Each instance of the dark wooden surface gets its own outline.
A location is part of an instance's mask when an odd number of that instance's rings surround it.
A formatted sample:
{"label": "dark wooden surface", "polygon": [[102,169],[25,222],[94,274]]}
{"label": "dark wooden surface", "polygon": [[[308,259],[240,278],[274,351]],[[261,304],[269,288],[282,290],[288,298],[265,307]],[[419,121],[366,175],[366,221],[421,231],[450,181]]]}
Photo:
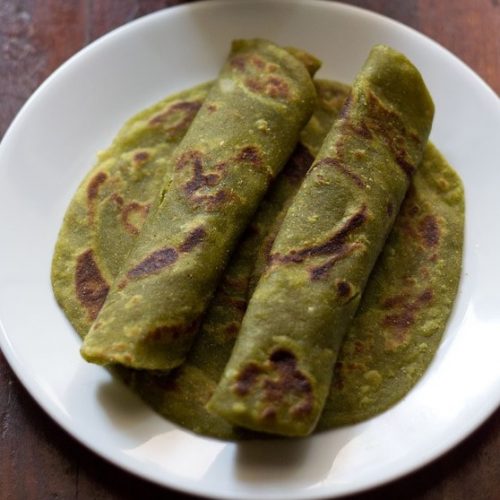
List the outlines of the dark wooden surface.
{"label": "dark wooden surface", "polygon": [[[112,466],[77,443],[46,416],[20,384],[0,352],[0,500],[63,499],[118,499],[191,498],[142,481]],[[64,61],[88,43],[114,28],[149,12],[185,2],[162,0],[0,0],[0,136],[1,138],[22,104],[45,78]],[[377,11],[413,27],[441,43],[472,67],[496,92],[500,93],[500,0],[358,0],[346,2]],[[352,497],[358,499],[472,500],[500,499],[500,409],[483,426],[461,444],[433,463],[409,476],[371,492]]]}

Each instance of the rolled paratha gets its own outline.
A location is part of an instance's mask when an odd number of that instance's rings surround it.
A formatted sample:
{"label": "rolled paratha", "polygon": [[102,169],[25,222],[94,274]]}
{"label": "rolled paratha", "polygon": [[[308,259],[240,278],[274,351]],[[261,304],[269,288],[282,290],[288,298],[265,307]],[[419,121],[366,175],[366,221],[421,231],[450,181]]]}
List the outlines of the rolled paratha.
{"label": "rolled paratha", "polygon": [[375,46],[355,81],[338,120],[326,138],[317,157],[289,208],[272,247],[268,264],[251,298],[234,348],[221,380],[207,406],[209,410],[234,424],[253,430],[288,436],[306,436],[314,430],[327,397],[339,348],[356,310],[369,275],[388,235],[414,172],[421,160],[432,123],[434,106],[420,73],[405,56],[386,46]]}
{"label": "rolled paratha", "polygon": [[172,173],[164,181],[139,237],[118,274],[96,319],[84,340],[81,353],[87,361],[103,364],[116,363],[135,368],[161,370],[174,368],[183,362],[220,276],[239,237],[256,209],[270,182],[282,168],[297,142],[299,133],[311,115],[316,97],[314,86],[306,65],[286,50],[264,40],[235,41],[228,59],[186,134],[169,159]]}
{"label": "rolled paratha", "polygon": [[438,347],[458,289],[461,269],[464,226],[464,193],[460,178],[432,144],[428,144],[421,164],[415,174],[406,197],[379,259],[370,277],[359,307],[341,348],[329,394],[317,428],[321,430],[364,420],[387,409],[402,398],[420,378],[430,363]]}

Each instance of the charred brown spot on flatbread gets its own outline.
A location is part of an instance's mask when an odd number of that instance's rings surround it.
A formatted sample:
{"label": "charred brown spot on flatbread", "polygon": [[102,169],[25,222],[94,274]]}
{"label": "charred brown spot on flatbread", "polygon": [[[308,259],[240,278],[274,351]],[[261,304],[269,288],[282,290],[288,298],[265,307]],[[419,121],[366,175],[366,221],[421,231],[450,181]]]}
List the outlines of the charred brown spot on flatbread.
{"label": "charred brown spot on flatbread", "polygon": [[351,132],[365,139],[371,139],[373,136],[365,121],[364,122],[363,120],[358,123],[352,121],[348,122],[348,126]]}
{"label": "charred brown spot on flatbread", "polygon": [[364,181],[357,173],[352,170],[343,162],[335,158],[330,157],[326,157],[316,164],[315,164],[314,168],[324,165],[327,165],[335,168],[339,172],[354,182],[355,185],[361,189],[365,189],[366,185]]}
{"label": "charred brown spot on flatbread", "polygon": [[236,379],[236,381],[233,387],[236,394],[243,396],[247,395],[254,386],[257,380],[258,376],[262,373],[262,369],[257,364],[253,363],[249,363],[242,369]]}
{"label": "charred brown spot on flatbread", "polygon": [[275,407],[271,405],[270,405],[265,408],[261,411],[260,418],[265,421],[269,421],[274,420],[277,416],[277,411]]}
{"label": "charred brown spot on flatbread", "polygon": [[146,151],[140,151],[136,153],[135,153],[133,157],[134,162],[138,164],[141,164],[145,162],[150,159],[150,153]]}
{"label": "charred brown spot on flatbread", "polygon": [[75,281],[76,295],[78,299],[87,312],[89,317],[92,321],[96,318],[104,302],[109,291],[109,286],[103,277],[95,261],[92,249],[88,250],[77,257],[75,273]]}
{"label": "charred brown spot on flatbread", "polygon": [[408,139],[421,143],[418,137],[413,131],[407,130],[399,115],[385,105],[373,91],[369,89],[367,95],[369,115],[366,122],[367,127],[380,135],[397,163],[409,179],[415,171],[415,166],[410,160],[405,145]]}
{"label": "charred brown spot on flatbread", "polygon": [[302,248],[298,250],[293,250],[289,253],[284,255],[277,253],[271,255],[271,263],[286,263],[290,262],[299,263],[310,257],[338,254],[342,252],[348,236],[363,225],[367,219],[367,209],[366,205],[362,205],[359,210],[349,217],[345,223],[326,241],[322,243],[308,247]]}
{"label": "charred brown spot on flatbread", "polygon": [[284,371],[290,371],[290,369],[295,369],[297,362],[296,357],[293,353],[286,349],[280,349],[273,351],[269,357],[271,363],[279,367],[286,367]]}
{"label": "charred brown spot on flatbread", "polygon": [[273,98],[286,99],[290,99],[290,88],[285,79],[280,76],[277,72],[279,68],[276,64],[269,62],[255,55],[244,55],[240,54],[231,58],[230,63],[231,67],[237,71],[248,73],[244,80],[244,84],[250,91]]}
{"label": "charred brown spot on flatbread", "polygon": [[116,193],[112,193],[111,197],[110,197],[112,201],[116,203],[119,207],[122,207],[124,203],[124,199],[122,196],[115,192]]}
{"label": "charred brown spot on flatbread", "polygon": [[291,415],[295,417],[303,417],[312,411],[313,399],[312,385],[307,377],[297,366],[297,358],[293,353],[286,349],[278,349],[270,355],[269,360],[275,373],[277,373],[277,378],[266,377],[263,387],[265,400],[269,402],[278,402],[286,398],[298,399],[299,401],[290,408]]}
{"label": "charred brown spot on flatbread", "polygon": [[164,111],[154,116],[148,123],[152,126],[162,126],[166,124],[168,125],[165,131],[167,136],[168,137],[180,134],[186,131],[200,108],[202,103],[198,101],[181,101],[171,105]]}
{"label": "charred brown spot on flatbread", "polygon": [[356,250],[363,246],[355,241],[354,243],[342,245],[333,256],[320,265],[312,267],[309,271],[311,281],[317,281],[327,277],[329,270],[339,261],[345,258],[350,255]]}
{"label": "charred brown spot on flatbread", "polygon": [[439,244],[440,236],[440,230],[438,222],[434,215],[426,215],[419,223],[418,229],[421,236],[424,242],[427,247],[433,247]]}
{"label": "charred brown spot on flatbread", "polygon": [[406,300],[406,296],[404,295],[395,295],[397,296],[392,296],[384,300],[382,307],[385,309],[390,309],[395,308],[404,304]]}
{"label": "charred brown spot on flatbread", "polygon": [[[208,167],[204,164],[205,156],[201,151],[191,150],[182,154],[176,162],[176,170],[190,169],[192,173],[192,177],[183,185],[182,189],[188,200],[198,207],[202,207],[209,212],[217,210],[222,206],[233,202],[238,199],[237,193],[222,188],[215,190],[214,188],[220,183],[229,167],[229,163],[236,160],[235,158],[225,161],[221,161],[212,166],[209,172]],[[246,154],[251,155],[253,159],[253,152]]]}
{"label": "charred brown spot on flatbread", "polygon": [[338,259],[329,259],[324,263],[318,266],[312,267],[309,271],[311,281],[319,281],[327,276],[329,270],[333,267],[335,263]]}
{"label": "charred brown spot on flatbread", "polygon": [[204,187],[212,187],[217,185],[220,179],[219,175],[211,173],[211,174],[204,175],[201,173],[201,169],[195,166],[194,175],[192,179],[185,185],[185,191],[188,195],[192,195],[197,191]]}
{"label": "charred brown spot on flatbread", "polygon": [[194,171],[201,173],[203,153],[197,150],[189,150],[181,154],[181,155],[176,161],[175,167],[178,172],[188,167],[192,167]]}
{"label": "charred brown spot on flatbread", "polygon": [[[176,162],[176,169],[179,170],[190,168],[193,176],[183,185],[183,191],[190,200],[195,203],[203,206],[209,211],[215,209],[220,204],[228,199],[228,194],[223,190],[214,191],[210,189],[218,185],[227,166],[222,163],[216,164],[213,171],[204,173],[204,156],[202,152],[194,150],[190,150],[182,154]],[[203,194],[198,192],[203,190]]]}
{"label": "charred brown spot on flatbread", "polygon": [[237,54],[232,57],[229,62],[232,67],[237,70],[242,72],[247,70],[260,72],[264,70],[271,72],[277,71],[278,67],[276,64],[267,62],[259,56],[251,53],[252,54]]}
{"label": "charred brown spot on flatbread", "polygon": [[311,396],[300,402],[291,407],[290,412],[291,415],[298,419],[307,417],[311,412],[313,408],[312,395]]}
{"label": "charred brown spot on flatbread", "polygon": [[256,93],[267,96],[272,98],[287,99],[290,97],[290,91],[288,83],[283,79],[276,75],[270,75],[266,77],[247,77],[245,80],[245,84],[248,89]]}
{"label": "charred brown spot on flatbread", "polygon": [[415,170],[415,166],[407,160],[407,155],[405,151],[400,149],[395,151],[395,157],[396,161],[401,168],[409,178],[412,176]]}
{"label": "charred brown spot on flatbread", "polygon": [[249,162],[256,166],[260,166],[262,163],[262,159],[258,148],[255,146],[249,145],[251,146],[246,146],[241,149],[236,158],[237,161]]}
{"label": "charred brown spot on flatbread", "polygon": [[401,312],[387,315],[384,319],[383,326],[387,327],[391,327],[400,332],[400,331],[408,329],[414,321],[414,317],[412,313],[409,309],[405,308]]}
{"label": "charred brown spot on flatbread", "polygon": [[140,278],[157,272],[175,263],[178,258],[178,253],[174,248],[168,247],[157,250],[152,253],[129,271],[126,275],[130,278]]}
{"label": "charred brown spot on flatbread", "polygon": [[356,340],[354,343],[354,351],[359,354],[364,352],[366,351],[366,347],[364,343],[359,340]]}
{"label": "charred brown spot on flatbread", "polygon": [[433,298],[433,293],[431,289],[426,289],[417,299],[417,303],[420,305],[424,305],[430,303]]}
{"label": "charred brown spot on flatbread", "polygon": [[[374,92],[369,89],[366,96],[367,102],[367,110],[368,114],[366,118],[359,123],[349,116],[349,112],[353,104],[353,98],[352,93],[347,97],[341,110],[339,115],[343,120],[342,126],[362,138],[367,139],[373,138],[373,134],[377,134],[388,149],[397,164],[408,178],[410,179],[416,168],[408,156],[406,144],[409,140],[420,143],[420,140],[415,132],[407,129],[398,114],[386,106]],[[342,152],[342,144],[339,144],[340,150]]]}
{"label": "charred brown spot on flatbread", "polygon": [[239,54],[232,56],[229,62],[230,66],[235,69],[240,71],[244,71],[246,67],[247,60],[245,56],[240,54]]}
{"label": "charred brown spot on flatbread", "polygon": [[97,197],[99,189],[106,180],[108,176],[105,172],[99,172],[92,177],[88,184],[87,189],[87,197],[89,201],[93,201]]}
{"label": "charred brown spot on flatbread", "polygon": [[97,172],[90,180],[87,186],[87,194],[88,214],[91,222],[94,216],[94,209],[95,202],[98,196],[100,188],[104,184],[108,177],[108,175],[104,172]]}
{"label": "charred brown spot on flatbread", "polygon": [[288,349],[281,348],[271,352],[267,366],[261,366],[253,362],[248,363],[239,373],[233,386],[234,392],[240,396],[245,396],[255,390],[262,390],[263,395],[266,405],[262,410],[260,416],[264,421],[276,417],[275,403],[279,405],[283,400],[291,400],[290,414],[296,418],[304,417],[312,411],[313,405],[313,389],[310,380],[298,367],[296,356]]}
{"label": "charred brown spot on flatbread", "polygon": [[[139,234],[140,230],[132,221],[132,216],[139,216],[139,217],[142,224],[146,218],[149,211],[149,205],[142,204],[137,202],[131,202],[123,207],[121,213],[121,220],[124,227],[127,232],[133,235]],[[121,200],[123,204],[123,199],[121,199]]]}
{"label": "charred brown spot on flatbread", "polygon": [[284,99],[289,97],[289,87],[286,81],[281,78],[277,76],[270,76],[267,80],[265,87],[265,93],[271,97],[279,97]]}
{"label": "charred brown spot on flatbread", "polygon": [[273,177],[267,166],[264,162],[259,147],[255,145],[247,145],[242,148],[234,157],[229,160],[229,164],[236,163],[243,163],[253,168],[256,172],[263,173],[267,178],[268,183],[272,182]]}
{"label": "charred brown spot on flatbread", "polygon": [[207,234],[205,230],[201,225],[192,230],[187,236],[183,243],[179,247],[179,252],[188,252],[200,244],[205,238]]}
{"label": "charred brown spot on flatbread", "polygon": [[264,60],[257,55],[255,54],[251,54],[249,58],[250,62],[257,68],[262,70],[263,69],[266,67],[266,64]]}
{"label": "charred brown spot on flatbread", "polygon": [[198,329],[200,322],[199,318],[188,324],[168,325],[163,325],[155,328],[146,334],[145,339],[146,341],[150,341],[154,343],[167,343],[173,339],[176,339],[183,335],[187,335],[194,332]]}
{"label": "charred brown spot on flatbread", "polygon": [[196,198],[196,202],[197,201],[204,206],[205,210],[209,212],[219,210],[221,206],[231,203],[237,200],[237,195],[224,189],[220,189],[213,195],[201,195]]}
{"label": "charred brown spot on flatbread", "polygon": [[416,203],[407,203],[411,196],[408,196],[406,201],[403,205],[399,227],[402,232],[404,232],[405,236],[421,243],[422,247],[426,247],[429,251],[434,250],[433,254],[428,257],[433,261],[432,257],[437,255],[435,252],[439,245],[442,237],[441,232],[440,222],[438,217],[431,213],[427,213]]}
{"label": "charred brown spot on flatbread", "polygon": [[418,295],[412,298],[411,292],[403,293],[389,297],[382,302],[382,308],[388,311],[382,319],[381,326],[386,329],[386,337],[385,346],[387,350],[394,350],[408,342],[408,331],[415,322],[418,313],[424,308],[432,302],[434,295],[432,289],[426,289]]}
{"label": "charred brown spot on flatbread", "polygon": [[420,209],[418,205],[415,204],[408,207],[407,213],[410,217],[414,217],[418,215],[420,213]]}
{"label": "charred brown spot on flatbread", "polygon": [[124,289],[127,285],[128,283],[128,279],[126,278],[124,278],[120,280],[117,285],[117,289],[120,290]]}
{"label": "charred brown spot on flatbread", "polygon": [[349,297],[351,296],[353,291],[352,289],[352,285],[348,282],[344,280],[339,280],[336,284],[337,292],[340,297],[345,298]]}

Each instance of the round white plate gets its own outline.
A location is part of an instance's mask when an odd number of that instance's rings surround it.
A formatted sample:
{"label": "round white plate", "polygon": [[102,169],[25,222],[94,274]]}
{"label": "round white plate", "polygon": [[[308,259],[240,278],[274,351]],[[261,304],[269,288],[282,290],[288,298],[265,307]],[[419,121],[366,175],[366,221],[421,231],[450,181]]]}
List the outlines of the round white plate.
{"label": "round white plate", "polygon": [[[287,499],[331,497],[363,490],[398,477],[421,466],[455,445],[489,416],[500,403],[500,310],[498,298],[500,236],[497,219],[499,212],[500,105],[497,97],[471,70],[443,48],[417,32],[381,16],[345,5],[297,0],[293,1],[214,1],[168,9],[126,25],[90,45],[57,70],[32,96],[10,127],[0,147],[0,225],[2,232],[0,248],[0,345],[11,366],[33,397],[62,427],[95,452],[127,470],[162,485],[217,498]],[[79,341],[53,299],[49,278],[52,251],[65,209],[85,172],[94,163],[96,151],[107,146],[123,122],[140,109],[173,92],[214,77],[227,53],[230,39],[259,36],[310,50],[325,62],[319,76],[351,82],[373,44],[384,43],[402,51],[420,68],[435,100],[436,115],[432,139],[462,176],[466,191],[466,247],[460,292],[443,342],[432,365],[416,388],[394,408],[366,422],[298,441],[233,444],[197,437],[161,419],[100,367],[87,364],[79,357]]]}

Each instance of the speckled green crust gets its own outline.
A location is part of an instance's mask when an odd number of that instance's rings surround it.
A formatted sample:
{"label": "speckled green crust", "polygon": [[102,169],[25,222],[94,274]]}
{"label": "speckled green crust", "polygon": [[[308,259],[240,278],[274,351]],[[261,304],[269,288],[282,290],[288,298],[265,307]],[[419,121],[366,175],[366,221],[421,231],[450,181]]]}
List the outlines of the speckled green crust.
{"label": "speckled green crust", "polygon": [[114,282],[99,315],[85,338],[81,353],[89,361],[102,364],[117,363],[136,368],[160,370],[170,369],[182,363],[196,333],[202,317],[232,250],[272,180],[281,169],[295,146],[300,131],[310,117],[316,97],[314,86],[305,65],[285,50],[263,40],[235,41],[230,56],[187,133],[169,160],[173,174],[166,177],[153,211],[145,222],[141,234]]}
{"label": "speckled green crust", "polygon": [[457,292],[461,268],[464,222],[464,193],[460,179],[435,148],[429,144],[426,149],[424,158],[415,175],[383,251],[370,277],[358,310],[341,348],[328,398],[318,425],[319,430],[363,420],[383,411],[401,399],[422,376],[437,350]]}
{"label": "speckled green crust", "polygon": [[257,286],[248,306],[237,341],[223,376],[208,404],[208,409],[234,424],[254,430],[290,436],[305,436],[314,430],[326,400],[340,344],[357,308],[364,286],[393,223],[416,167],[420,162],[432,123],[433,104],[419,72],[404,56],[387,47],[376,46],[356,79],[339,119],[333,127],[288,211],[272,247],[268,265]]}
{"label": "speckled green crust", "polygon": [[166,160],[183,137],[206,96],[211,84],[207,83],[169,97],[133,117],[125,124],[108,149],[100,153],[96,164],[82,182],[68,207],[58,238],[52,264],[51,277],[55,297],[76,330],[82,337],[86,334],[104,302],[112,282],[138,235],[147,214],[166,175],[171,175],[169,162]]}

